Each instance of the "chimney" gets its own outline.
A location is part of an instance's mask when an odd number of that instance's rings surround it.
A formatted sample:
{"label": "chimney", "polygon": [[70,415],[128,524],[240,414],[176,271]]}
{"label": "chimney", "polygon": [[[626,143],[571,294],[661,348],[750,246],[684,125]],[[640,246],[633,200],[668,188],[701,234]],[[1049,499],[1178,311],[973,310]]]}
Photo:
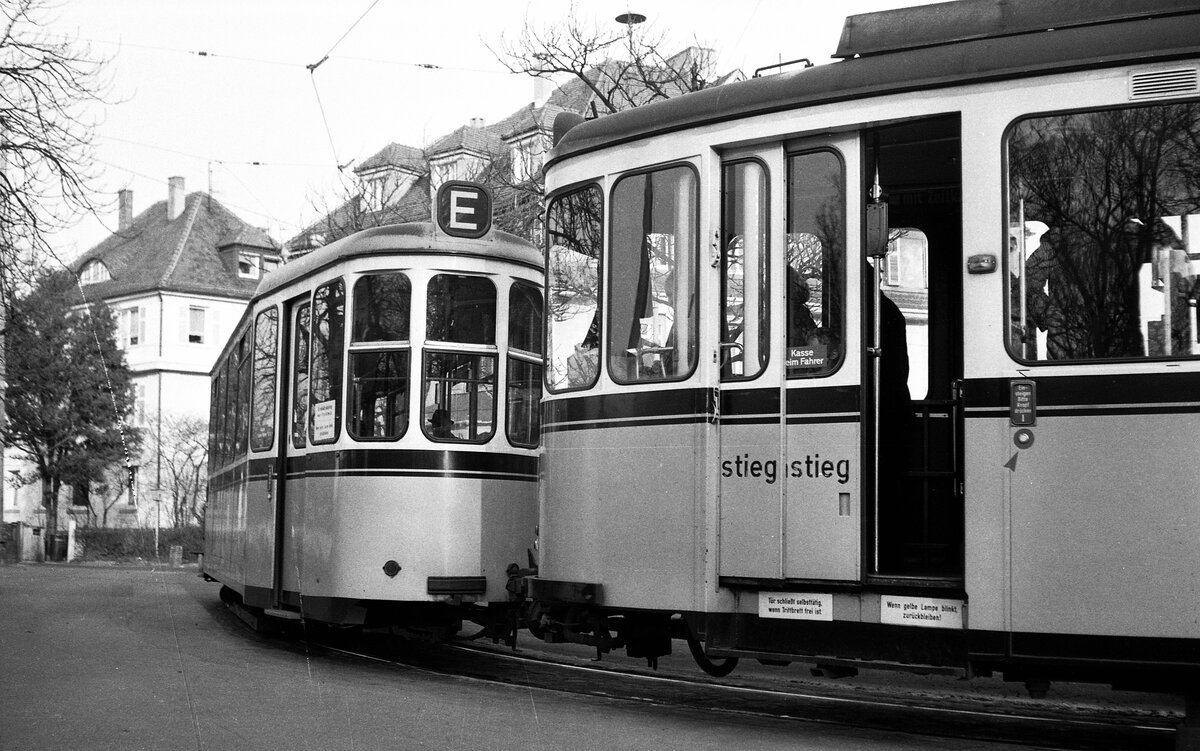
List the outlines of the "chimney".
{"label": "chimney", "polygon": [[133,193],[131,189],[123,189],[118,192],[118,231],[124,231],[131,228],[133,219]]}
{"label": "chimney", "polygon": [[470,120],[469,125],[471,128],[482,129],[485,127],[485,119],[481,117],[472,117]]}
{"label": "chimney", "polygon": [[184,177],[178,176],[168,178],[168,196],[167,211],[168,221],[172,221],[177,218],[183,213],[186,195],[184,185]]}

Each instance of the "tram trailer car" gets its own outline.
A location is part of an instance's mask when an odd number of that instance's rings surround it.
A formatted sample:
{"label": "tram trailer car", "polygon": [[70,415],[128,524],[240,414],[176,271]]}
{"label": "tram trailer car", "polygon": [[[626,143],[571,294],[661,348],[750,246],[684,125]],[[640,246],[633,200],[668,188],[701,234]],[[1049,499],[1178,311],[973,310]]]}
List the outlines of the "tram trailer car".
{"label": "tram trailer car", "polygon": [[205,537],[204,574],[223,583],[222,597],[254,613],[345,626],[401,626],[440,636],[471,619],[510,636],[519,611],[513,607],[535,543],[542,324],[542,253],[519,238],[494,230],[477,239],[448,236],[434,224],[416,223],[368,229],[313,252],[268,274],[212,372],[211,470]]}
{"label": "tram trailer car", "polygon": [[1200,440],[1200,347],[1196,319],[1200,249],[1200,6],[1168,0],[1061,3],[1026,0],[969,0],[849,17],[835,63],[753,78],[577,124],[561,120],[547,165],[547,354],[539,573],[528,582],[538,634],[657,659],[683,636],[709,672],[727,672],[738,658],[823,664],[831,675],[865,666],[1003,676],[1041,692],[1053,678],[1195,693],[1200,661]]}

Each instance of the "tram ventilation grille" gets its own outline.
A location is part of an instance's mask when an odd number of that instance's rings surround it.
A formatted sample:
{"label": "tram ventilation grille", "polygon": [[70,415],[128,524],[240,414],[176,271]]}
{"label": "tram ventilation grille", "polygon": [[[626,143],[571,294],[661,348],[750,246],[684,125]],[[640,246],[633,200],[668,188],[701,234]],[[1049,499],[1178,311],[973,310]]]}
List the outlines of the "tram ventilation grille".
{"label": "tram ventilation grille", "polygon": [[1186,95],[1197,93],[1199,89],[1197,68],[1185,68],[1132,74],[1130,78],[1130,99],[1134,100]]}

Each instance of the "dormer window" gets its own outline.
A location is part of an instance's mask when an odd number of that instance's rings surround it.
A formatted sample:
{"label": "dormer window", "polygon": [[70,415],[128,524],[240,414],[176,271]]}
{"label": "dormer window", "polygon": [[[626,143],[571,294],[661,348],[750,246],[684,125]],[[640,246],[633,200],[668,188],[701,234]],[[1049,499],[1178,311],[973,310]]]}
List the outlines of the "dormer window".
{"label": "dormer window", "polygon": [[111,277],[107,268],[100,260],[93,260],[85,264],[80,271],[80,281],[84,284],[88,284],[97,283],[110,280]]}
{"label": "dormer window", "polygon": [[240,253],[238,259],[238,272],[240,278],[257,279],[260,277],[261,267],[261,257],[254,254],[244,253]]}

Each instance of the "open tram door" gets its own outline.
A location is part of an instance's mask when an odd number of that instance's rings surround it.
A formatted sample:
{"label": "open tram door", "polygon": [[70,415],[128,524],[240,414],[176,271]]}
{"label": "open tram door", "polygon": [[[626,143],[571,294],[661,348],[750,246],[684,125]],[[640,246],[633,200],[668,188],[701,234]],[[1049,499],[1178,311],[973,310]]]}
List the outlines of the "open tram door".
{"label": "open tram door", "polygon": [[865,496],[868,525],[863,534],[867,547],[868,581],[961,591],[964,561],[961,380],[962,376],[962,223],[960,122],[957,116],[943,116],[872,129],[862,134],[863,182],[867,186],[860,313],[863,323],[863,403],[864,467],[868,477]]}

